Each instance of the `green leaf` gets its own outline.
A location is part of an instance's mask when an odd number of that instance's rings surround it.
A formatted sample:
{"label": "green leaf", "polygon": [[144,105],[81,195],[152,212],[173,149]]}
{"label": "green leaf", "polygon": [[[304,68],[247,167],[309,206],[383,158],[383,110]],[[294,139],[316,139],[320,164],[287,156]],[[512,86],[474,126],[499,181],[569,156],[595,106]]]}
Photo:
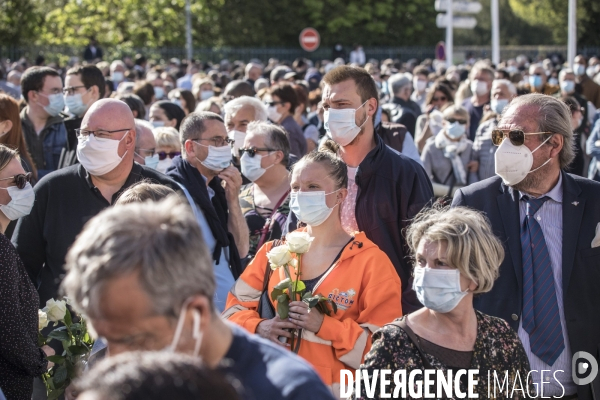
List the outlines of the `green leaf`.
{"label": "green leaf", "polygon": [[71,314],[67,306],[66,310],[64,320],[66,326],[69,327],[72,325],[72,319]]}
{"label": "green leaf", "polygon": [[[61,341],[69,341],[70,339],[68,332],[64,330],[60,330],[60,328],[58,328],[51,332],[48,336],[48,338],[55,339]],[[63,328],[65,327],[60,327]]]}
{"label": "green leaf", "polygon": [[287,294],[283,294],[277,297],[277,311],[280,318],[281,319],[287,319],[289,314],[289,300],[290,300]]}
{"label": "green leaf", "polygon": [[74,345],[76,346],[70,346],[68,349],[68,350],[71,354],[75,356],[87,354],[88,350],[85,346],[80,346]]}
{"label": "green leaf", "polygon": [[42,347],[42,346],[46,345],[46,339],[39,331],[38,334],[38,347]]}
{"label": "green leaf", "polygon": [[306,286],[304,282],[300,280],[298,282],[294,281],[293,286],[293,290],[296,292],[300,292],[306,289]]}
{"label": "green leaf", "polygon": [[271,300],[275,301],[279,295],[283,294],[283,290],[275,288],[274,288],[272,292],[271,293]]}
{"label": "green leaf", "polygon": [[286,278],[278,283],[274,288],[277,289],[282,290],[282,291],[290,286],[291,281],[290,278]]}
{"label": "green leaf", "polygon": [[67,378],[67,370],[65,365],[60,365],[55,371],[53,377],[54,383],[56,384],[64,382]]}
{"label": "green leaf", "polygon": [[59,365],[63,364],[65,362],[65,358],[62,356],[58,355],[55,355],[51,356],[46,356],[47,360],[56,364]]}
{"label": "green leaf", "polygon": [[59,398],[64,392],[64,389],[60,388],[62,389],[54,389],[48,392],[47,399],[50,400],[55,400]]}
{"label": "green leaf", "polygon": [[302,300],[312,297],[312,295],[311,291],[307,291],[307,292],[303,294],[302,299]]}

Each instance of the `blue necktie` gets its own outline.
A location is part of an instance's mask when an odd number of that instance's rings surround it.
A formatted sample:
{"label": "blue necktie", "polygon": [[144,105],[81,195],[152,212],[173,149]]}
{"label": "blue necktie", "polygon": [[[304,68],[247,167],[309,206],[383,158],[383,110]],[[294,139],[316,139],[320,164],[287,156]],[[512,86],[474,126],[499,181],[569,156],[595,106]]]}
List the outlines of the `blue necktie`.
{"label": "blue necktie", "polygon": [[552,366],[565,347],[558,306],[553,273],[549,253],[541,227],[534,216],[548,198],[546,197],[535,199],[524,196],[523,200],[527,202],[527,213],[521,229],[521,237],[523,264],[523,328],[529,335],[531,349],[534,354],[548,365]]}

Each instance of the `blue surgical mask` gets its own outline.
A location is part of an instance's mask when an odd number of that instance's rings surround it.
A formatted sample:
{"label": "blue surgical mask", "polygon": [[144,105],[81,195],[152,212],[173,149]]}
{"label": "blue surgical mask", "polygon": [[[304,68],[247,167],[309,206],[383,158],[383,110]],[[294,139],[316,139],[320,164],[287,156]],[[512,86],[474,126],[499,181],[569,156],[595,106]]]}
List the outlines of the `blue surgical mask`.
{"label": "blue surgical mask", "polygon": [[432,269],[428,267],[416,267],[414,271],[413,289],[416,293],[418,300],[428,309],[441,313],[447,313],[453,310],[464,297],[468,294],[468,290],[463,292],[460,285],[460,271],[456,269],[449,270],[441,269]]}
{"label": "blue surgical mask", "polygon": [[153,156],[147,156],[144,158],[145,164],[145,166],[156,170],[159,162],[159,158],[158,154],[154,154]]}
{"label": "blue surgical mask", "polygon": [[158,101],[159,100],[163,98],[165,93],[163,88],[158,86],[156,86],[152,88],[154,88],[155,97]]}
{"label": "blue surgical mask", "polygon": [[156,120],[158,121],[151,121],[151,125],[152,124],[154,128],[164,127],[165,126],[165,122],[164,121],[160,121]]}
{"label": "blue surgical mask", "polygon": [[492,99],[490,103],[490,107],[492,111],[498,114],[502,114],[502,112],[507,105],[508,105],[509,101],[508,99]]}
{"label": "blue surgical mask", "polygon": [[77,116],[80,116],[84,114],[88,107],[84,102],[83,104],[82,95],[78,93],[70,96],[65,96],[64,100],[69,112]]}
{"label": "blue surgical mask", "polygon": [[561,90],[563,90],[565,93],[570,94],[574,92],[575,90],[575,82],[571,80],[565,80],[560,84]]}
{"label": "blue surgical mask", "polygon": [[450,124],[447,128],[447,133],[449,137],[453,139],[457,139],[461,137],[465,134],[466,130],[466,125],[458,122],[455,122]]}
{"label": "blue surgical mask", "polygon": [[558,85],[558,79],[553,77],[548,79],[548,83],[552,85]]}
{"label": "blue surgical mask", "polygon": [[532,88],[536,88],[537,89],[541,88],[542,84],[542,80],[541,76],[536,75],[532,75],[530,76],[529,77],[529,83]]}
{"label": "blue surgical mask", "polygon": [[573,69],[575,75],[577,76],[581,76],[585,74],[586,70],[585,66],[582,64],[574,64]]}
{"label": "blue surgical mask", "polygon": [[64,110],[65,104],[64,98],[62,93],[58,93],[49,95],[46,95],[42,93],[38,93],[49,100],[49,104],[43,107],[46,112],[51,116],[56,116]]}
{"label": "blue surgical mask", "polygon": [[334,209],[338,204],[331,208],[327,207],[325,195],[334,193],[341,189],[336,190],[336,191],[326,194],[325,191],[303,192],[290,192],[290,209],[297,216],[300,221],[312,226],[317,226],[323,223],[330,216]]}

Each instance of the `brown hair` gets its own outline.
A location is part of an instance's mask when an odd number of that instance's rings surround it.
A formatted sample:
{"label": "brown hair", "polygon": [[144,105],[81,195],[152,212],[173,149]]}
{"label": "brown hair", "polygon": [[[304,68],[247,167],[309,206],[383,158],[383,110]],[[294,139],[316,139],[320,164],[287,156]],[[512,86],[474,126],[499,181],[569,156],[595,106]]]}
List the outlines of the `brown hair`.
{"label": "brown hair", "polygon": [[359,67],[344,66],[340,66],[333,69],[323,77],[323,82],[328,85],[334,85],[349,80],[353,80],[357,88],[357,92],[360,96],[363,103],[372,98],[376,99],[378,108],[379,104],[379,97],[376,84],[371,75],[365,70]]}
{"label": "brown hair", "polygon": [[446,85],[442,83],[436,82],[428,91],[426,98],[425,104],[428,105],[432,104],[433,99],[435,95],[435,92],[438,91],[442,92],[447,98],[448,103],[453,103],[454,99],[450,88]]}
{"label": "brown hair", "polygon": [[41,91],[43,88],[46,76],[51,76],[60,77],[59,73],[55,69],[48,67],[39,66],[35,66],[27,69],[23,74],[21,80],[22,95],[25,101],[28,103],[28,95],[29,91]]}
{"label": "brown hair", "polygon": [[299,104],[298,95],[292,84],[286,82],[282,82],[275,85],[270,89],[270,94],[279,97],[282,103],[290,103],[290,108],[289,112],[293,115],[295,110]]}
{"label": "brown hair", "polygon": [[152,84],[146,81],[139,81],[135,83],[133,93],[140,97],[146,106],[151,104],[153,96],[155,95],[154,90]]}
{"label": "brown hair", "polygon": [[12,126],[11,130],[0,138],[0,144],[4,145],[9,148],[16,150],[26,162],[30,168],[35,179],[37,179],[37,170],[29,153],[25,139],[23,134],[19,111],[19,103],[8,95],[0,94],[0,121],[10,120],[12,122]]}
{"label": "brown hair", "polygon": [[105,79],[100,69],[94,65],[87,65],[83,66],[79,66],[70,68],[65,75],[79,75],[82,82],[86,89],[89,89],[93,86],[97,86],[99,91],[99,99],[104,98],[106,90],[106,86]]}
{"label": "brown hair", "polygon": [[16,157],[18,157],[18,152],[6,146],[0,144],[0,171],[1,171]]}
{"label": "brown hair", "polygon": [[140,181],[129,188],[119,196],[115,204],[118,205],[133,203],[138,203],[148,201],[159,201],[171,195],[175,194],[174,190],[166,186],[158,184],[151,183],[151,181]]}

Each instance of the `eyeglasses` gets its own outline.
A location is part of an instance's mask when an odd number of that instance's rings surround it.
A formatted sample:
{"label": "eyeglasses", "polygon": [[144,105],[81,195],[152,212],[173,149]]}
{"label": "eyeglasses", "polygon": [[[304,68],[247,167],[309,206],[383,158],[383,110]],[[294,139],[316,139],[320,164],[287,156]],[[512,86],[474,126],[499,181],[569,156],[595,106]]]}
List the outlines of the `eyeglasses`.
{"label": "eyeglasses", "polygon": [[272,101],[268,102],[265,102],[265,105],[269,107],[272,106],[274,106],[278,104],[283,104],[283,102],[281,101]]}
{"label": "eyeglasses", "polygon": [[[549,134],[553,134],[550,132],[541,132],[525,133],[521,130],[508,130],[508,137],[512,144],[516,146],[520,146],[524,144],[525,136],[534,135]],[[503,141],[505,137],[506,133],[504,130],[497,129],[492,131],[492,141],[494,145],[499,146]]]}
{"label": "eyeglasses", "polygon": [[146,156],[150,157],[154,156],[155,152],[155,149],[149,149],[139,148],[135,148],[134,150],[138,155],[146,157]]}
{"label": "eyeglasses", "polygon": [[445,97],[433,97],[432,100],[434,102],[443,101],[447,101],[447,98]]}
{"label": "eyeglasses", "polygon": [[133,128],[124,128],[122,129],[114,130],[110,131],[104,130],[98,130],[94,131],[83,129],[75,129],[75,134],[76,132],[77,137],[86,137],[90,135],[94,135],[94,137],[99,138],[105,138],[110,136],[110,134],[118,132],[127,131],[131,130]]}
{"label": "eyeglasses", "polygon": [[221,147],[225,145],[226,144],[232,144],[236,141],[227,137],[223,137],[217,136],[219,137],[215,137],[206,139],[195,139],[192,141],[208,141],[212,142],[212,145],[216,147]]}
{"label": "eyeglasses", "polygon": [[277,151],[277,149],[265,148],[250,147],[248,148],[241,148],[239,149],[239,153],[240,157],[246,152],[252,159],[258,151]]}
{"label": "eyeglasses", "polygon": [[180,155],[182,153],[180,152],[166,152],[162,151],[157,153],[159,157],[159,160],[165,160],[168,156],[171,160],[172,159],[175,157]]}
{"label": "eyeglasses", "polygon": [[9,177],[0,179],[1,180],[8,180],[13,179],[13,183],[15,184],[18,189],[23,189],[26,185],[27,183],[31,181],[32,172],[29,172],[25,174],[19,174]]}
{"label": "eyeglasses", "polygon": [[463,124],[463,125],[467,123],[467,121],[466,120],[451,118],[447,118],[446,121],[452,124],[453,123],[458,122],[459,124]]}
{"label": "eyeglasses", "polygon": [[67,95],[71,95],[75,94],[75,91],[80,88],[86,88],[84,87],[86,86],[83,85],[79,86],[67,87],[63,89],[63,94]]}

